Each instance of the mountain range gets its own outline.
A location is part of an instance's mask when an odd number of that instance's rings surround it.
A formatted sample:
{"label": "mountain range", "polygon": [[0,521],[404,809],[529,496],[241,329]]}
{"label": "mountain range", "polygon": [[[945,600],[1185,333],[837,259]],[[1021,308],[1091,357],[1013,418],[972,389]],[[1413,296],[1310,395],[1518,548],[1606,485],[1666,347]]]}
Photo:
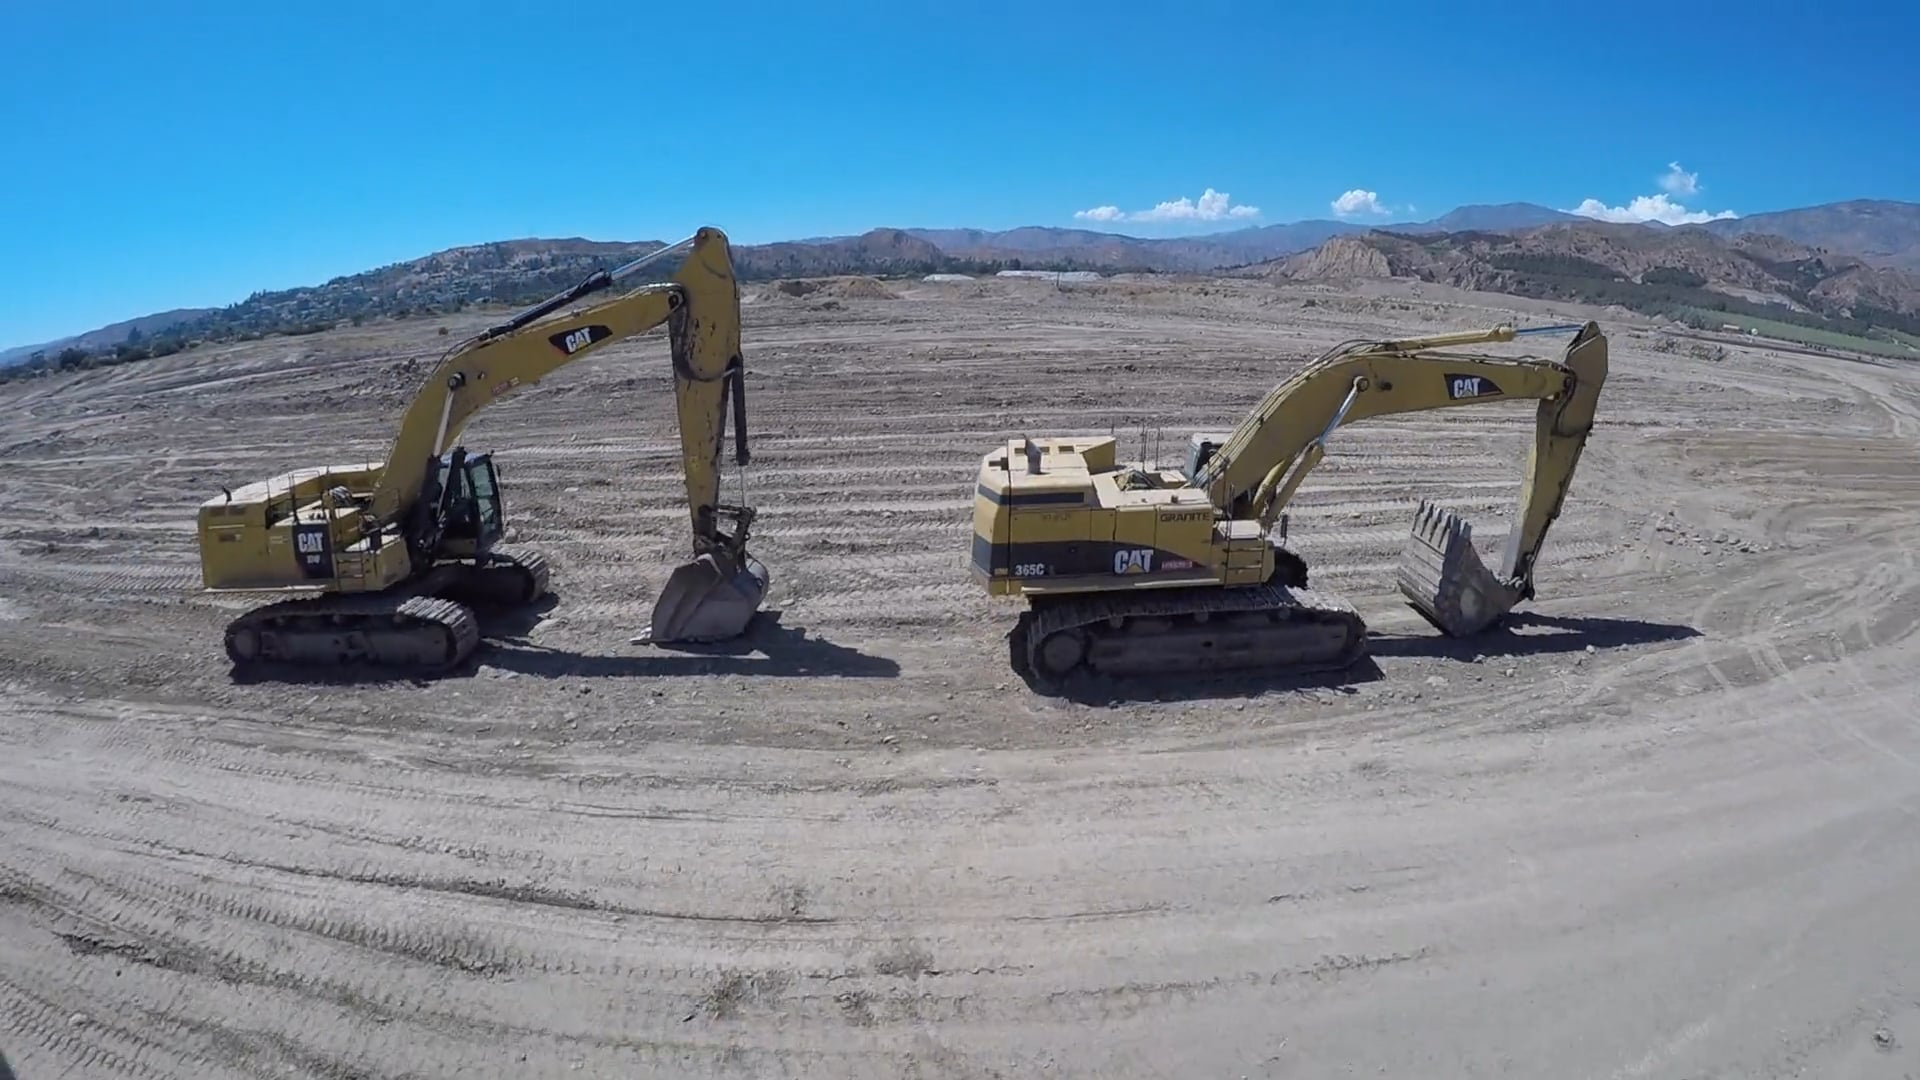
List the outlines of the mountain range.
{"label": "mountain range", "polygon": [[[858,235],[734,247],[736,270],[746,280],[845,274],[908,275],[941,271],[981,273],[1007,269],[1082,269],[1147,272],[1245,271],[1285,277],[1378,269],[1499,289],[1552,290],[1538,278],[1544,260],[1563,256],[1587,262],[1574,277],[1589,285],[1662,268],[1703,278],[1700,288],[1732,287],[1735,299],[1809,318],[1859,320],[1845,297],[1865,296],[1869,318],[1905,317],[1912,272],[1920,272],[1920,203],[1855,200],[1685,225],[1610,225],[1530,203],[1464,206],[1429,221],[1378,225],[1332,220],[1310,220],[1175,238],[1138,237],[1094,230],[1033,226],[998,231],[964,228],[881,228]],[[530,303],[572,285],[588,273],[660,249],[662,241],[610,242],[572,238],[511,240],[460,247],[307,287],[258,293],[222,309],[185,309],[145,316],[55,342],[0,351],[0,365],[20,362],[38,351],[47,365],[61,353],[77,364],[80,354],[135,359],[192,342],[322,330],[342,321],[442,312],[482,303]],[[1356,237],[1361,248],[1336,244],[1319,265],[1287,259]],[[1534,277],[1513,268],[1531,259]]]}
{"label": "mountain range", "polygon": [[1582,221],[1504,232],[1478,230],[1443,233],[1372,232],[1335,238],[1315,249],[1238,271],[1273,278],[1340,283],[1361,278],[1411,278],[1470,289],[1593,304],[1610,304],[1711,328],[1763,319],[1779,335],[1820,342],[1794,330],[1839,333],[1890,344],[1899,355],[1920,355],[1920,273],[1794,242],[1772,233],[1752,231],[1729,238],[1695,227],[1652,230],[1635,225]]}

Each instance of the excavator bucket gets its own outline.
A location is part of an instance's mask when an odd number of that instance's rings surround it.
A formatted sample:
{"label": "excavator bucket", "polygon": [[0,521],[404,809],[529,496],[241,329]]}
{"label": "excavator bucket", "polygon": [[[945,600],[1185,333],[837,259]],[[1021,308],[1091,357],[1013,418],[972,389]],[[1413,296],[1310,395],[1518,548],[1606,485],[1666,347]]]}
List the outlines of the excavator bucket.
{"label": "excavator bucket", "polygon": [[747,556],[743,565],[727,555],[710,553],[675,568],[658,599],[649,628],[630,642],[653,644],[714,642],[734,638],[744,633],[759,607],[769,584],[769,570],[758,561]]}
{"label": "excavator bucket", "polygon": [[1457,637],[1478,633],[1504,616],[1521,598],[1520,588],[1495,576],[1484,565],[1473,544],[1471,526],[1452,511],[1423,499],[1417,508],[1411,533],[1404,547],[1398,570],[1398,586],[1411,605],[1446,635]]}

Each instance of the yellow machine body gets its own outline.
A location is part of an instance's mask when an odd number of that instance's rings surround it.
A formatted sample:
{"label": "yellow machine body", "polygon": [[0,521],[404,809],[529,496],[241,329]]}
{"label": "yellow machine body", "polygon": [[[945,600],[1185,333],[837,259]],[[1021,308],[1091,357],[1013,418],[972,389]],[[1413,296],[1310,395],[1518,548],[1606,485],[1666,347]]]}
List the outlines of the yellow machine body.
{"label": "yellow machine body", "polygon": [[313,590],[380,591],[398,584],[412,574],[412,563],[396,522],[363,535],[360,511],[354,504],[337,505],[328,496],[329,490],[369,491],[382,470],[380,462],[296,470],[243,486],[202,502],[197,516],[203,586],[210,591]]}
{"label": "yellow machine body", "polygon": [[[704,227],[691,238],[588,280],[449,349],[410,402],[384,461],[292,470],[209,497],[198,510],[198,537],[203,587],[210,592],[278,592],[287,598],[238,616],[227,628],[227,650],[237,666],[276,663],[439,670],[460,662],[478,642],[473,606],[524,605],[546,593],[549,573],[542,556],[499,548],[506,527],[500,480],[490,453],[469,453],[458,441],[472,415],[572,362],[662,325],[667,326],[694,557],[670,576],[645,637],[654,643],[721,640],[743,631],[767,585],[767,570],[745,552],[753,508],[720,504],[720,470],[730,405],[735,427],[736,461],[747,462],[738,286],[725,233]],[[683,249],[687,255],[672,279],[640,285],[615,298],[583,306],[576,303],[633,275],[655,259]]]}
{"label": "yellow machine body", "polygon": [[[1085,666],[1112,675],[1248,667],[1304,672],[1349,665],[1364,652],[1364,623],[1343,600],[1307,590],[1307,564],[1286,548],[1286,508],[1337,428],[1365,418],[1516,400],[1537,400],[1536,434],[1505,556],[1496,572],[1486,568],[1471,542],[1471,529],[1452,512],[1423,501],[1417,508],[1397,579],[1410,603],[1445,633],[1462,636],[1483,630],[1533,592],[1533,568],[1549,527],[1559,514],[1594,419],[1607,368],[1607,341],[1596,324],[1517,331],[1511,326],[1404,341],[1349,342],[1324,355],[1270,392],[1234,430],[1222,435],[1194,435],[1181,469],[1120,462],[1112,436],[1015,438],[982,456],[975,488],[971,572],[991,596],[1024,596],[1030,605],[1013,632],[1013,664],[1024,674],[1049,680]],[[1577,330],[1560,359],[1508,358],[1444,351],[1453,346],[1513,340],[1519,333]]]}
{"label": "yellow machine body", "polygon": [[1014,440],[984,458],[975,494],[972,571],[992,595],[1052,594],[1121,589],[1260,584],[1273,573],[1273,552],[1252,522],[1234,522],[1217,515],[1205,492],[1191,487],[1180,473],[1171,470],[1119,469],[1116,439],[1109,437]]}

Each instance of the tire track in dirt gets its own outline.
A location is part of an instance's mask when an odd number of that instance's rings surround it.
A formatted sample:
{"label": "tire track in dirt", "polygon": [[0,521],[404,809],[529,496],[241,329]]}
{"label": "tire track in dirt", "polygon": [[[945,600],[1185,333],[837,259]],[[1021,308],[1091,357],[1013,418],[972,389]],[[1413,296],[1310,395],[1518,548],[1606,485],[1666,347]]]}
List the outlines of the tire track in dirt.
{"label": "tire track in dirt", "polygon": [[[1541,595],[1510,633],[1469,644],[1440,640],[1392,594],[1392,566],[1419,496],[1465,512],[1484,553],[1503,539],[1531,435],[1531,408],[1456,412],[1345,428],[1293,508],[1294,538],[1320,578],[1351,590],[1375,629],[1378,678],[1278,687],[1225,682],[1093,703],[1033,696],[1005,668],[1006,605],[992,605],[965,572],[974,468],[1003,435],[1112,431],[1130,457],[1146,422],[1171,460],[1189,429],[1219,430],[1314,350],[1340,338],[1476,324],[1496,312],[1350,298],[1257,281],[1193,287],[1156,283],[1019,291],[984,322],[976,300],[750,305],[759,533],[784,619],[742,656],[675,657],[621,645],[686,542],[660,341],[588,364],[486,414],[469,441],[500,450],[519,538],[554,555],[559,603],[543,620],[497,633],[473,668],[436,683],[234,683],[217,656],[221,602],[161,603],[192,569],[191,531],[161,548],[109,524],[180,522],[217,482],[304,462],[301,446],[376,447],[405,380],[392,359],[435,347],[432,324],[267,342],[23,390],[0,388],[19,423],[0,448],[0,501],[47,506],[45,522],[0,520],[0,585],[34,619],[0,621],[0,1024],[24,1032],[23,1070],[124,1075],[1040,1075],[1662,1071],[1765,1073],[1795,1046],[1837,1045],[1920,958],[1904,900],[1919,886],[1917,736],[1903,718],[1920,652],[1920,590],[1904,534],[1920,523],[1908,374],[1734,347],[1715,365],[1620,334],[1602,422],[1541,562]],[[356,394],[324,418],[300,415],[298,399],[347,381]],[[158,486],[143,505],[103,478],[140,462]],[[1126,385],[1162,387],[1152,405],[1119,407]]]}
{"label": "tire track in dirt", "polygon": [[29,562],[0,566],[0,581],[17,578],[58,588],[72,588],[89,595],[116,595],[154,593],[185,594],[198,588],[201,576],[199,566],[127,565],[100,567]]}

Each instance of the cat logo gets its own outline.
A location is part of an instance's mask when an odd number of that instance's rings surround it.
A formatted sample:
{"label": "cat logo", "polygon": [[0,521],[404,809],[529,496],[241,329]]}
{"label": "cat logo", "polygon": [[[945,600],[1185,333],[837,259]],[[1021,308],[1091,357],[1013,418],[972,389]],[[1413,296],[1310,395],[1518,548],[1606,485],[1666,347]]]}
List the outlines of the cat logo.
{"label": "cat logo", "polygon": [[571,355],[589,346],[611,337],[611,330],[606,326],[596,324],[559,332],[549,336],[549,342],[566,355]]}
{"label": "cat logo", "polygon": [[1113,573],[1120,574],[1151,573],[1154,553],[1153,549],[1124,549],[1114,552]]}
{"label": "cat logo", "polygon": [[293,531],[294,547],[299,565],[305,576],[310,579],[327,579],[333,576],[334,569],[329,528],[325,522],[302,522],[295,525]]}
{"label": "cat logo", "polygon": [[1458,400],[1500,395],[1502,391],[1492,380],[1483,376],[1457,375],[1446,376],[1448,398],[1452,400]]}

